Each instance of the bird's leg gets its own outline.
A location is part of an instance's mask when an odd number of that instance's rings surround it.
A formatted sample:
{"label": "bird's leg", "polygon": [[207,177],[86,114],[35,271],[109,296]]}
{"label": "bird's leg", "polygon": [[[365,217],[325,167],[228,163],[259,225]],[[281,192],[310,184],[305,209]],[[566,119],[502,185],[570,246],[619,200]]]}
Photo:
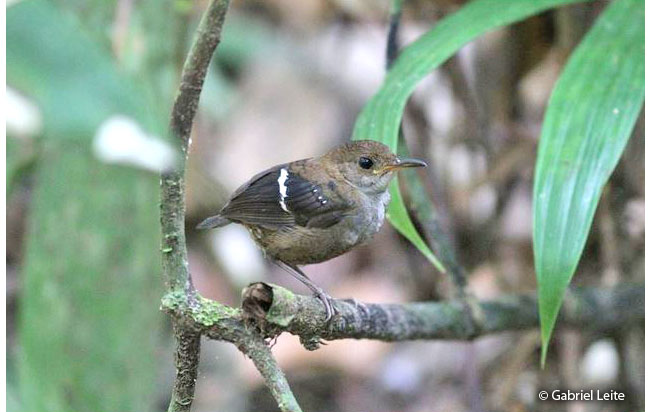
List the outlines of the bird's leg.
{"label": "bird's leg", "polygon": [[330,321],[336,311],[332,302],[333,298],[329,295],[312,281],[295,265],[291,265],[281,261],[274,261],[276,264],[301,282],[311,290],[314,294],[317,297],[322,301],[327,313],[326,322]]}

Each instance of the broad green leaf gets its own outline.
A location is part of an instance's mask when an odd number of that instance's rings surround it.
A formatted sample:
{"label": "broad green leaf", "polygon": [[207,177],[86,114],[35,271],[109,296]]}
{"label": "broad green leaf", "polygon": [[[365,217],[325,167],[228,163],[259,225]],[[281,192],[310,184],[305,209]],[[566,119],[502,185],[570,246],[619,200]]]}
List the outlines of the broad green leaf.
{"label": "broad green leaf", "polygon": [[22,268],[18,331],[20,349],[18,358],[20,402],[25,411],[152,411],[155,405],[159,362],[156,355],[161,343],[162,316],[158,309],[161,292],[158,217],[158,177],[150,173],[127,167],[110,166],[97,161],[91,152],[77,141],[52,139],[44,142],[44,153],[37,164],[27,234],[26,251]]}
{"label": "broad green leaf", "polygon": [[542,366],[545,360],[549,342],[565,291],[581,257],[601,192],[621,156],[641,109],[644,96],[644,0],[617,0],[608,7],[572,55],[555,87],[546,112],[537,157],[534,193],[534,246],[542,340]]}
{"label": "broad green leaf", "polygon": [[[429,31],[412,44],[404,49],[389,71],[381,88],[367,104],[357,119],[353,134],[353,140],[369,139],[385,143],[396,153],[398,142],[398,132],[405,105],[409,97],[421,80],[466,44],[479,36],[492,30],[518,21],[548,9],[583,0],[477,0],[468,4],[455,13],[445,18]],[[388,220],[422,252],[439,270],[444,271],[443,266],[437,259],[420,236],[409,217],[407,210],[400,196],[397,185],[393,184],[391,189],[392,199],[388,209]]]}
{"label": "broad green leaf", "polygon": [[[150,134],[165,136],[167,132],[167,112],[150,103],[143,79],[138,81],[117,69],[108,49],[85,31],[76,19],[51,2],[40,0],[26,0],[7,8],[7,82],[37,104],[43,119],[44,129],[38,141],[24,259],[21,268],[21,290],[18,327],[18,405],[25,411],[84,411],[151,410],[155,407],[160,360],[156,357],[164,319],[158,309],[161,292],[158,211],[158,175],[134,168],[109,165],[101,162],[94,156],[90,145],[99,125],[110,116],[121,114],[134,119]],[[9,164],[15,164],[21,153],[10,146],[9,155],[15,157]]]}
{"label": "broad green leaf", "polygon": [[446,271],[444,267],[433,253],[414,227],[406,210],[404,204],[397,179],[393,179],[389,189],[392,200],[388,206],[386,214],[387,218],[396,228],[399,232],[413,243],[436,268],[442,272]]}

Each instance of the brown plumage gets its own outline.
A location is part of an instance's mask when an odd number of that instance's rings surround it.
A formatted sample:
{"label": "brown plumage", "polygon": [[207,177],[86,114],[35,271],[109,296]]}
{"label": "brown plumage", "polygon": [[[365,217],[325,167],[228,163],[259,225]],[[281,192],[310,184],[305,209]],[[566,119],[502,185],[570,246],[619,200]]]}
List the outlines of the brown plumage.
{"label": "brown plumage", "polygon": [[233,222],[244,225],[267,256],[309,287],[322,301],[326,307],[328,320],[334,311],[329,296],[309,279],[297,266],[322,262],[338,256],[371,239],[379,230],[384,220],[385,208],[390,198],[387,190],[393,171],[400,168],[426,166],[423,161],[411,159],[398,159],[386,145],[372,141],[356,141],[336,147],[322,156],[278,165],[259,173],[235,191],[218,215],[208,218],[197,226],[202,229],[220,227]]}

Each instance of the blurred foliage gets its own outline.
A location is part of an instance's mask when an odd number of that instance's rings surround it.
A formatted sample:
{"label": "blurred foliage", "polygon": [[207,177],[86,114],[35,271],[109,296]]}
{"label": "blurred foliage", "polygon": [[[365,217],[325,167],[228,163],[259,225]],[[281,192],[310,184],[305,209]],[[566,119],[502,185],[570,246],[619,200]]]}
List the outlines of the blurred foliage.
{"label": "blurred foliage", "polygon": [[149,89],[117,70],[107,49],[102,47],[84,32],[73,16],[46,1],[27,0],[8,9],[9,17],[7,27],[7,80],[9,85],[34,99],[43,113],[47,134],[66,139],[81,138],[88,141],[99,124],[110,115],[122,113],[131,115],[148,130],[160,136],[166,136],[166,112],[152,107]]}
{"label": "blurred foliage", "polygon": [[154,357],[161,326],[158,302],[162,289],[159,272],[157,198],[157,176],[130,168],[102,165],[84,148],[73,142],[47,141],[37,167],[23,274],[19,333],[21,345],[20,367],[20,400],[24,411],[47,411],[150,410],[157,380],[157,363]]}
{"label": "blurred foliage", "polygon": [[621,157],[642,107],[644,95],[644,2],[640,0],[617,0],[610,5],[574,52],[556,85],[547,109],[538,150],[534,194],[534,247],[539,296],[539,306],[543,347],[541,363],[545,362],[547,348],[565,291],[576,269],[586,242],[603,188]]}
{"label": "blurred foliage", "polygon": [[239,103],[239,96],[230,76],[234,73],[239,73],[250,64],[253,59],[268,59],[283,52],[282,43],[278,40],[278,36],[273,35],[272,29],[264,22],[257,19],[239,14],[231,11],[224,24],[219,52],[215,54],[214,60],[220,64],[212,64],[209,68],[200,99],[200,109],[210,118],[222,118],[229,113],[233,106]]}
{"label": "blurred foliage", "polygon": [[[27,0],[10,7],[7,14],[7,83],[35,102],[44,120],[42,136],[28,143],[38,145],[24,263],[22,267],[19,318],[18,394],[11,394],[11,399],[26,411],[49,411],[150,410],[154,407],[159,371],[155,354],[161,338],[162,317],[157,308],[161,291],[158,213],[158,175],[130,167],[103,164],[93,155],[92,144],[98,126],[114,115],[125,115],[137,121],[149,134],[165,138],[167,134],[167,113],[174,77],[169,44],[152,47],[147,60],[129,70],[117,65],[101,28],[107,29],[115,5],[91,6],[85,2],[54,3],[42,0]],[[13,182],[25,163],[20,139],[7,139],[8,158],[8,183]],[[150,32],[152,46],[168,32],[162,25]],[[165,67],[150,77],[141,76],[149,65]],[[152,11],[163,9],[158,2],[142,2]],[[160,86],[165,76],[171,85],[166,89]],[[158,97],[152,90],[165,90]]]}
{"label": "blurred foliage", "polygon": [[27,170],[31,169],[35,159],[34,147],[28,139],[23,139],[10,136],[7,136],[6,143],[6,194],[9,199],[20,177],[25,174]]}
{"label": "blurred foliage", "polygon": [[[191,24],[197,15],[193,1],[89,2],[73,0],[25,0],[8,8],[7,35],[7,84],[35,103],[44,121],[44,129],[36,136],[7,138],[7,195],[29,170],[33,184],[25,258],[22,267],[18,333],[20,345],[17,367],[18,381],[10,370],[12,404],[21,405],[12,410],[43,411],[152,410],[160,394],[156,386],[160,370],[155,355],[160,346],[162,319],[158,309],[161,292],[158,211],[158,175],[133,168],[102,164],[91,150],[98,127],[111,116],[124,115],[133,119],[149,134],[167,140],[168,111],[178,85],[178,74],[190,42]],[[237,70],[270,43],[268,29],[259,23],[253,31],[249,18],[235,18],[226,26],[222,63]],[[207,82],[204,105],[224,115],[235,95],[223,69],[213,65]]]}

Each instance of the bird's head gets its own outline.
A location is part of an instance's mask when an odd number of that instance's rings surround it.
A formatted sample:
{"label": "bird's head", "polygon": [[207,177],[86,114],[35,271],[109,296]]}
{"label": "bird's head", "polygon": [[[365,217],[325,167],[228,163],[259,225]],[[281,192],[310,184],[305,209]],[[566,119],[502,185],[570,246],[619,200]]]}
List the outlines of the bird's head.
{"label": "bird's head", "polygon": [[323,156],[323,161],[327,162],[336,168],[344,179],[350,184],[368,194],[377,194],[386,191],[393,175],[393,172],[403,168],[414,167],[426,167],[426,162],[416,159],[400,158],[390,151],[389,147],[379,142],[368,140],[362,140],[347,143],[333,149]]}

